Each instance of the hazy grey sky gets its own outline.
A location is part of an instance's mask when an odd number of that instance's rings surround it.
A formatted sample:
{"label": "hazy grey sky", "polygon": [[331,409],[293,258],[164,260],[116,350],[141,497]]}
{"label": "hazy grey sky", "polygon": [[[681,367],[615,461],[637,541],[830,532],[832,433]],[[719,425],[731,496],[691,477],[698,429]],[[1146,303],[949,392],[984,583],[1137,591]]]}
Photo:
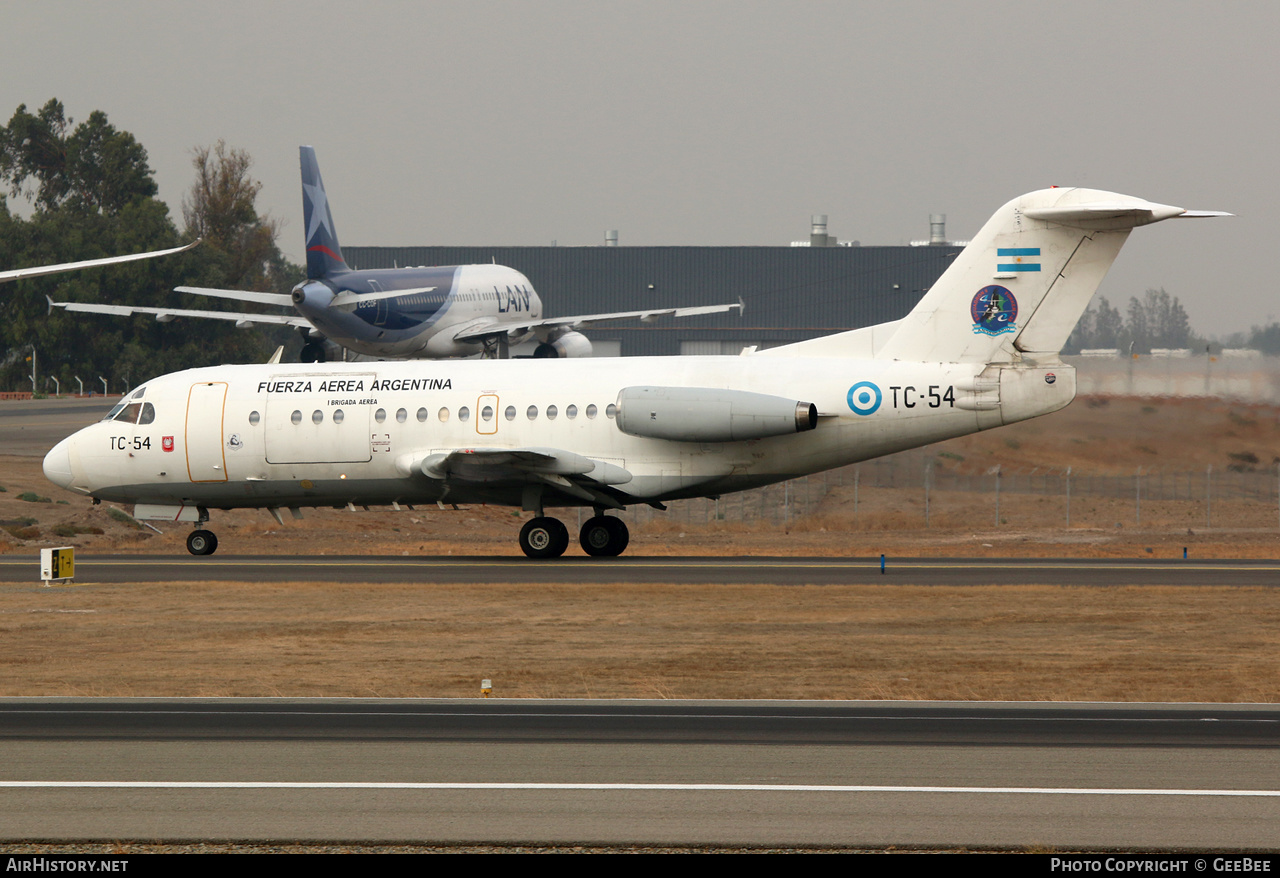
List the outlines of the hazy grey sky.
{"label": "hazy grey sky", "polygon": [[190,149],[222,139],[254,156],[262,209],[287,222],[280,242],[291,259],[303,261],[297,145],[315,145],[343,244],[601,244],[604,229],[620,229],[621,244],[781,244],[807,236],[810,213],[828,213],[832,235],[869,244],[897,244],[927,236],[930,212],[946,213],[951,237],[968,238],[1000,204],[1025,191],[1055,185],[1108,189],[1186,208],[1232,211],[1236,219],[1174,221],[1136,231],[1100,291],[1116,305],[1161,285],[1184,302],[1197,329],[1218,335],[1279,318],[1272,260],[1276,222],[1267,207],[1277,147],[1280,5],[1274,2],[885,2],[369,2],[186,2],[143,0],[103,3],[46,1],[4,4],[5,49],[0,55],[0,124],[23,102],[33,110],[55,96],[77,122],[99,108],[147,147],[161,193],[180,224],[180,201],[193,179]]}

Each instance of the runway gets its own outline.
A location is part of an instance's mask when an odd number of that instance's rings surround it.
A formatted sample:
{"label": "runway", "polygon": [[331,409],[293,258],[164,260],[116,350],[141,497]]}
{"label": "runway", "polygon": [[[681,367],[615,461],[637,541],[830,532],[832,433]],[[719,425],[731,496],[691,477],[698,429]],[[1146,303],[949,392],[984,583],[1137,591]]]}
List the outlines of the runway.
{"label": "runway", "polygon": [[[516,557],[317,556],[203,556],[176,555],[76,555],[76,584],[206,581],[263,582],[296,581],[465,583],[634,583],[827,585],[849,584],[978,586],[1039,584],[1069,586],[1179,585],[1187,586],[1270,587],[1280,584],[1280,561],[1260,560],[1001,559],[971,558],[888,559],[882,574],[879,558],[703,557],[627,557],[608,559],[573,557],[539,561]],[[30,583],[38,581],[39,555],[0,555],[0,583]]]}
{"label": "runway", "polygon": [[861,702],[706,702],[282,700],[90,700],[14,699],[0,702],[0,839],[158,839],[698,845],[1053,847],[1059,849],[1273,849],[1280,844],[1280,710],[1272,707]]}

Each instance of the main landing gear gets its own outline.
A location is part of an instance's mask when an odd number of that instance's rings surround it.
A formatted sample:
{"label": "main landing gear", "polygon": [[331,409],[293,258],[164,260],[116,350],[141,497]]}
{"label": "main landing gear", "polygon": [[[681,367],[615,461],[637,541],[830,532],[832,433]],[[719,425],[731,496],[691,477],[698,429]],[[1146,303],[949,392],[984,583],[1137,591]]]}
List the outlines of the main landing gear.
{"label": "main landing gear", "polygon": [[189,534],[186,541],[187,549],[191,554],[199,556],[211,555],[216,551],[218,544],[217,537],[213,532],[201,529],[196,529]]}
{"label": "main landing gear", "polygon": [[[530,558],[552,558],[561,556],[569,545],[569,531],[557,518],[538,516],[525,523],[521,530],[519,540],[521,550]],[[594,556],[616,556],[622,554],[629,542],[629,532],[624,522],[617,518],[603,515],[596,515],[583,524],[579,536],[579,543],[587,554]]]}

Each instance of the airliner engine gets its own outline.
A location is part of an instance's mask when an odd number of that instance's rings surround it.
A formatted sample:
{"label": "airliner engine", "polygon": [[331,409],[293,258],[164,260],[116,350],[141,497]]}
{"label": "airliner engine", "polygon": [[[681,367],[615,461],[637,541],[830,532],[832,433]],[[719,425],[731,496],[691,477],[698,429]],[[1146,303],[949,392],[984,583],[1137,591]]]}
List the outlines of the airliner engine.
{"label": "airliner engine", "polygon": [[617,398],[616,424],[624,433],[647,438],[697,442],[725,442],[772,437],[813,430],[818,422],[817,408],[814,404],[771,395],[725,389],[641,386],[624,388]]}
{"label": "airliner engine", "polygon": [[533,355],[536,358],[579,358],[590,357],[592,353],[592,346],[590,340],[584,335],[575,331],[567,331],[551,337],[548,341],[541,343],[537,346]]}

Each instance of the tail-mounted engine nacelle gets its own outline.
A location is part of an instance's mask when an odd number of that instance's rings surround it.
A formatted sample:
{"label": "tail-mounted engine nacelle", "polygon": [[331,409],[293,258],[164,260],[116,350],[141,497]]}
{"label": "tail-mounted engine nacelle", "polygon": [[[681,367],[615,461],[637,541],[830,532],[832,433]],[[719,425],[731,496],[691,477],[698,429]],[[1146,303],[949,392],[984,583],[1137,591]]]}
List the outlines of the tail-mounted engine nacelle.
{"label": "tail-mounted engine nacelle", "polygon": [[724,389],[641,386],[625,388],[618,394],[616,423],[623,432],[635,436],[679,441],[712,442],[737,441],[787,435],[815,429],[818,418],[815,404],[764,394]]}
{"label": "tail-mounted engine nacelle", "polygon": [[581,333],[574,331],[565,331],[539,344],[535,349],[533,356],[537,358],[581,358],[590,357],[592,353],[592,346],[590,340]]}

